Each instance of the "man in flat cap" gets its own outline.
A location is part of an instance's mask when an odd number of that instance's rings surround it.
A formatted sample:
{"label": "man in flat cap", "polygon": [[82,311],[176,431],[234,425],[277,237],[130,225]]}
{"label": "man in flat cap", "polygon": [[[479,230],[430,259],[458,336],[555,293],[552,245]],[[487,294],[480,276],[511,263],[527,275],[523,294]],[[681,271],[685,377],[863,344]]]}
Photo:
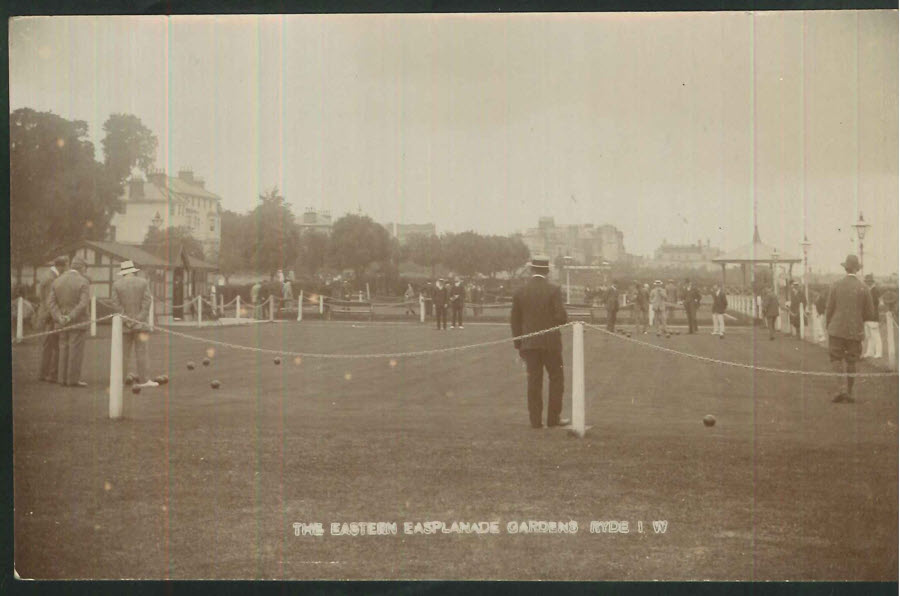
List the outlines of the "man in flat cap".
{"label": "man in flat cap", "polygon": [[[564,383],[561,332],[556,330],[519,340],[514,340],[514,347],[518,350],[527,367],[527,401],[530,420],[532,428],[542,428],[543,389],[543,369],[547,370],[549,378],[549,390],[547,414],[547,427],[555,427],[567,425],[570,421],[561,418]],[[566,324],[567,314],[564,308],[560,287],[547,281],[550,266],[548,258],[534,257],[531,262],[532,277],[526,285],[514,294],[510,322],[513,338]]]}
{"label": "man in flat cap", "polygon": [[[67,256],[60,256],[54,259],[54,264],[42,278],[39,284],[39,291],[40,303],[37,316],[38,330],[45,331],[53,330],[54,321],[49,306],[49,300],[52,284],[61,274],[67,270],[69,261]],[[41,362],[39,376],[41,381],[56,383],[58,378],[59,344],[58,334],[49,334],[42,337]]]}
{"label": "man in flat cap", "polygon": [[[63,328],[89,321],[90,283],[85,275],[87,268],[85,261],[79,257],[74,257],[70,268],[52,283],[48,303],[51,314],[58,327]],[[62,330],[58,335],[59,348],[57,381],[60,385],[74,387],[86,387],[87,383],[81,379],[84,345],[86,329],[83,325],[77,328]]]}
{"label": "man in flat cap", "polygon": [[113,284],[111,298],[113,309],[127,317],[123,322],[123,370],[127,370],[128,363],[133,348],[135,355],[138,378],[134,384],[143,387],[155,387],[159,384],[149,378],[149,368],[148,345],[150,336],[148,327],[150,303],[152,299],[148,280],[135,274],[139,271],[129,259],[120,264],[119,279]]}
{"label": "man in flat cap", "polygon": [[[857,371],[856,365],[861,353],[861,343],[865,335],[865,322],[874,319],[874,309],[869,289],[855,274],[861,269],[857,255],[849,254],[842,265],[848,275],[832,285],[828,296],[825,315],[829,342],[829,358],[834,372],[851,375]],[[844,378],[838,376],[837,393],[831,401],[838,403],[843,402],[854,403],[853,394],[854,376],[846,376],[846,389],[844,389]]]}

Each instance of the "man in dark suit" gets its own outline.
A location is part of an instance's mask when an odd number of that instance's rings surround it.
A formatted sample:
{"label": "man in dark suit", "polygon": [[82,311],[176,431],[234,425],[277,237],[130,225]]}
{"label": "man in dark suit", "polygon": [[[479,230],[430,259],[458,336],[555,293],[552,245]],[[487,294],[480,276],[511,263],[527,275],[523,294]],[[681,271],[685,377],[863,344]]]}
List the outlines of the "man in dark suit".
{"label": "man in dark suit", "polygon": [[465,288],[463,287],[461,278],[456,278],[455,284],[449,291],[450,297],[450,301],[452,312],[452,328],[463,328],[463,313],[465,301]]}
{"label": "man in dark suit", "polygon": [[[856,365],[861,353],[861,344],[865,334],[865,322],[874,319],[874,309],[869,289],[856,275],[860,267],[857,255],[850,254],[842,265],[847,273],[845,277],[831,285],[826,306],[826,322],[829,341],[829,358],[834,372],[849,375],[856,373]],[[839,376],[838,392],[832,401],[836,403],[843,402],[854,403],[853,394],[854,376],[846,376],[846,392],[844,388],[844,379]]]}
{"label": "man in dark suit", "polygon": [[793,281],[791,287],[789,301],[790,299],[790,320],[795,338],[800,339],[800,317],[804,316],[806,304],[805,294],[801,289],[799,282]]}
{"label": "man in dark suit", "polygon": [[[60,328],[87,322],[89,315],[88,310],[90,299],[90,283],[85,275],[87,268],[85,261],[79,257],[74,257],[70,269],[61,275],[52,283],[48,303],[53,319]],[[59,357],[57,382],[61,385],[73,387],[84,387],[88,384],[81,379],[81,373],[86,329],[83,326],[59,332]]]}
{"label": "man in dark suit", "polygon": [[449,304],[449,290],[445,285],[445,280],[441,278],[437,280],[432,296],[438,330],[446,330],[447,326],[447,311]]}
{"label": "man in dark suit", "polygon": [[608,289],[606,293],[605,299],[607,319],[607,330],[611,332],[615,332],[617,314],[619,307],[619,293],[614,281]]}
{"label": "man in dark suit", "polygon": [[[50,291],[53,283],[68,267],[68,259],[65,255],[55,258],[52,268],[40,279],[39,286],[40,303],[37,318],[37,329],[43,331],[49,331],[53,329],[54,321],[49,306]],[[56,383],[58,375],[59,339],[58,334],[49,334],[42,337],[42,349],[39,376],[41,381]]]}
{"label": "man in dark suit", "polygon": [[688,333],[692,334],[698,331],[697,318],[697,313],[702,297],[697,287],[693,284],[692,280],[687,279],[686,283],[684,299],[684,305],[688,322]]}
{"label": "man in dark suit", "polygon": [[[546,367],[549,378],[549,390],[547,414],[547,427],[565,426],[570,421],[561,418],[564,384],[561,335],[559,329],[520,340],[514,340],[514,347],[518,350],[527,367],[527,400],[530,420],[532,428],[542,428],[543,399],[542,395],[543,371]],[[531,260],[532,277],[526,285],[514,294],[510,321],[513,338],[566,324],[567,314],[564,308],[560,287],[548,282],[549,262],[547,258],[536,257]]]}

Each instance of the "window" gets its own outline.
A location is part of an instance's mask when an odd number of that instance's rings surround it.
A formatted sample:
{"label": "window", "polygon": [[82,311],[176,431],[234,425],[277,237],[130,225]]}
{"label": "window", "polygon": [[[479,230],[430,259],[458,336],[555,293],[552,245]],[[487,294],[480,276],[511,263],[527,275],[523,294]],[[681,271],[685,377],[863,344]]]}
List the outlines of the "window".
{"label": "window", "polygon": [[215,220],[214,218],[210,218],[209,221],[209,230],[210,232],[214,232],[215,230]]}

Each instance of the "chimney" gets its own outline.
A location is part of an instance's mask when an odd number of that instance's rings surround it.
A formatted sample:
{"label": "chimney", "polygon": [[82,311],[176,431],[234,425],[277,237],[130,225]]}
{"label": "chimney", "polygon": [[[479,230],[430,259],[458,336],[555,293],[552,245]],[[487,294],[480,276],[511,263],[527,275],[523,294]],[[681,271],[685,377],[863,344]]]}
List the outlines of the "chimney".
{"label": "chimney", "polygon": [[129,200],[143,199],[145,195],[144,194],[144,180],[140,178],[132,178],[129,182],[129,191],[128,196]]}
{"label": "chimney", "polygon": [[148,180],[153,184],[160,186],[164,186],[165,180],[166,175],[164,171],[160,170],[153,170],[149,172],[148,171],[147,176]]}
{"label": "chimney", "polygon": [[188,169],[178,171],[178,177],[179,179],[189,183],[194,183],[194,179],[192,170]]}

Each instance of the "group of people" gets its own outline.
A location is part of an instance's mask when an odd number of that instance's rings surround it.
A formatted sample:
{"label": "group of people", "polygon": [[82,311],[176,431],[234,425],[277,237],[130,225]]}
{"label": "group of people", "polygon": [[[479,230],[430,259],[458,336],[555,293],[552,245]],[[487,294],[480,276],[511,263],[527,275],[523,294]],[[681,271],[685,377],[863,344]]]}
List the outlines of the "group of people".
{"label": "group of people", "polygon": [[[61,256],[54,259],[53,265],[41,279],[39,285],[40,303],[36,322],[39,328],[49,333],[43,336],[39,374],[40,381],[83,389],[88,384],[82,377],[82,366],[84,354],[86,327],[90,320],[90,282],[86,275],[87,265],[82,258],[76,257],[69,262],[68,257]],[[127,368],[131,352],[135,352],[137,371],[136,384],[142,387],[154,387],[159,384],[149,378],[149,362],[147,346],[149,339],[148,327],[151,299],[149,283],[145,278],[136,276],[138,270],[130,260],[120,263],[119,279],[112,284],[110,299],[113,311],[125,315],[123,323],[123,365]]]}
{"label": "group of people", "polygon": [[[527,407],[531,426],[536,429],[543,428],[543,371],[547,371],[549,378],[546,427],[565,426],[570,421],[561,418],[564,381],[561,334],[557,328],[568,321],[560,287],[548,281],[549,259],[536,257],[530,262],[532,278],[514,294],[510,322],[514,346],[527,366]],[[874,335],[878,319],[878,294],[872,277],[867,275],[865,281],[859,279],[860,262],[856,255],[848,255],[842,265],[847,275],[832,285],[820,298],[828,339],[829,359],[837,380],[832,403],[853,403],[854,380],[865,337]],[[672,302],[672,295],[660,279],[653,286],[636,284],[631,295],[637,314],[652,310],[655,321],[665,330],[667,311]],[[728,305],[725,288],[718,284],[713,293],[713,334],[724,336],[724,314]],[[696,330],[696,309],[700,303],[700,291],[687,279],[684,291],[680,297],[688,313],[689,333]],[[799,326],[799,317],[803,315],[805,304],[804,296],[798,284],[791,291],[791,305],[789,309],[793,325]],[[773,291],[767,288],[762,309],[772,330],[780,307]],[[616,285],[612,284],[605,294],[606,304],[612,322],[607,328],[613,330],[620,301]],[[528,337],[523,337],[543,330],[549,331]],[[635,325],[644,324],[637,317]]]}
{"label": "group of people", "polygon": [[[615,333],[619,309],[629,307],[632,311],[632,318],[635,333],[647,333],[652,323],[658,336],[668,334],[667,322],[672,318],[674,309],[681,303],[686,313],[689,334],[698,333],[697,313],[703,296],[691,279],[686,279],[682,287],[678,288],[672,279],[666,285],[660,280],[654,280],[652,290],[647,283],[634,282],[633,287],[622,296],[615,281],[603,290],[607,320],[607,330]],[[724,321],[724,313],[727,308],[727,301],[722,286],[716,286],[713,296],[713,315],[714,327],[713,334],[723,337],[725,332]]]}

